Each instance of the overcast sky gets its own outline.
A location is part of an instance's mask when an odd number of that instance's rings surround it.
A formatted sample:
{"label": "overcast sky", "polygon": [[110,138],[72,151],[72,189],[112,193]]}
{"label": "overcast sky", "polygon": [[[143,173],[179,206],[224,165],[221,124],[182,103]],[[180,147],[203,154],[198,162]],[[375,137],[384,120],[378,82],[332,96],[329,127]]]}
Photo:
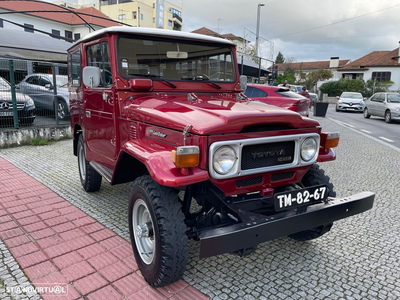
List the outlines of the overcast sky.
{"label": "overcast sky", "polygon": [[[273,42],[273,53],[267,43],[263,43],[260,47],[262,56],[267,57],[271,52],[274,60],[279,51],[287,58],[292,58],[296,61],[328,60],[332,57],[355,60],[373,51],[384,50],[393,50],[399,46],[400,36],[400,0],[238,0],[167,0],[183,8],[183,31],[191,31],[203,27],[222,33],[232,33],[254,42],[257,22],[257,9],[259,2],[266,5],[260,8],[260,37]],[[309,30],[309,29],[320,27],[319,29]]]}
{"label": "overcast sky", "polygon": [[[273,0],[169,0],[172,2],[183,7],[183,31],[191,31],[204,26],[220,33],[232,33],[250,40],[255,41],[258,2],[266,5],[260,8],[260,37],[272,41],[274,46],[273,60],[280,51],[287,58],[293,58],[298,61],[328,60],[332,57],[355,60],[373,51],[382,50],[393,50],[399,46],[400,34],[400,0]],[[263,54],[267,55],[267,45],[262,45]],[[318,29],[305,31],[317,27],[322,27]],[[328,25],[334,23],[338,24]]]}

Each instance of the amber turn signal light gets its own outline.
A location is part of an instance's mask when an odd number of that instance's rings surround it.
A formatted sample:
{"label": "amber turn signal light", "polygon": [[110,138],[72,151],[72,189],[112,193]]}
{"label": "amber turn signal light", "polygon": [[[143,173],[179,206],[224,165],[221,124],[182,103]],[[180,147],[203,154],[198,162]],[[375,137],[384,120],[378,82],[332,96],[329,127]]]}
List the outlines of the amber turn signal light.
{"label": "amber turn signal light", "polygon": [[177,149],[176,150],[172,150],[172,160],[177,168],[184,168],[195,167],[199,165],[199,147],[197,146],[180,146],[182,147],[177,147]]}
{"label": "amber turn signal light", "polygon": [[339,143],[340,135],[339,133],[322,133],[321,136],[321,146],[322,146],[327,149],[328,148],[332,148],[337,147]]}

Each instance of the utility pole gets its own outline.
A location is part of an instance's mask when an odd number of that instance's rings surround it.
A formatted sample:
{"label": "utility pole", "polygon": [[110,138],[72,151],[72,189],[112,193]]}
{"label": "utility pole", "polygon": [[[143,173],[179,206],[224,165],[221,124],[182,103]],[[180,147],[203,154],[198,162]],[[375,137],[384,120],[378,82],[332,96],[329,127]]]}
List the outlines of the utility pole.
{"label": "utility pole", "polygon": [[260,18],[260,7],[265,6],[265,4],[261,3],[259,3],[257,7],[257,19],[256,36],[255,52],[255,56],[258,57],[258,53],[259,39],[259,34]]}

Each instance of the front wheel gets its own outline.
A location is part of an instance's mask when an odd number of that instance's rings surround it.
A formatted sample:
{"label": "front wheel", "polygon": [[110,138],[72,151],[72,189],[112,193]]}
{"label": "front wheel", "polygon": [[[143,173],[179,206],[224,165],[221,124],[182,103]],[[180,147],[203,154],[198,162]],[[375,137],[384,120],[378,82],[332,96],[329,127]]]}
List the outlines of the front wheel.
{"label": "front wheel", "polygon": [[89,163],[86,159],[86,155],[83,137],[82,133],[79,136],[77,148],[78,165],[80,178],[81,183],[86,192],[94,192],[99,190],[101,185],[102,177],[97,171],[92,168]]}
{"label": "front wheel", "polygon": [[136,179],[133,183],[129,205],[129,225],[130,237],[137,264],[145,280],[153,287],[161,287],[172,283],[178,280],[182,277],[186,267],[188,251],[187,243],[186,226],[184,222],[184,216],[181,205],[176,194],[173,189],[158,185],[150,176],[146,175]]}
{"label": "front wheel", "polygon": [[[322,169],[320,169],[318,165],[314,164],[310,168],[303,178],[301,183],[306,187],[325,184],[327,187],[327,192],[329,197],[335,197],[336,195],[333,185],[330,181],[330,179],[325,173]],[[295,240],[302,241],[312,240],[317,238],[328,232],[332,228],[333,223],[329,223],[304,231],[289,235],[289,237]]]}
{"label": "front wheel", "polygon": [[368,108],[364,108],[363,114],[365,119],[366,117],[367,119],[370,118],[371,115],[368,113]]}
{"label": "front wheel", "polygon": [[57,104],[57,105],[55,108],[55,112],[58,116],[58,119],[61,120],[67,120],[69,117],[69,113],[68,106],[65,101],[66,100],[58,99]]}
{"label": "front wheel", "polygon": [[391,114],[390,110],[387,110],[385,113],[385,122],[387,123],[391,123]]}

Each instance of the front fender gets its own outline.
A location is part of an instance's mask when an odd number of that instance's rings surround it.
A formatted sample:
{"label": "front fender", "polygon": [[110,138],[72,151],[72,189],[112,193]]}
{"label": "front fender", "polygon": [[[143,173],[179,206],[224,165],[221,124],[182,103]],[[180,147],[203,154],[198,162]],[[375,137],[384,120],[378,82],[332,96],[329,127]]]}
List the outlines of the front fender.
{"label": "front fender", "polygon": [[171,151],[175,148],[172,146],[169,147],[164,144],[159,144],[152,141],[145,142],[142,139],[140,143],[130,140],[123,145],[123,151],[140,161],[145,165],[152,178],[160,185],[171,187],[180,187],[189,185],[208,180],[209,176],[207,170],[200,169],[199,167],[188,168],[187,172],[183,173],[181,169],[176,168],[171,158]]}

